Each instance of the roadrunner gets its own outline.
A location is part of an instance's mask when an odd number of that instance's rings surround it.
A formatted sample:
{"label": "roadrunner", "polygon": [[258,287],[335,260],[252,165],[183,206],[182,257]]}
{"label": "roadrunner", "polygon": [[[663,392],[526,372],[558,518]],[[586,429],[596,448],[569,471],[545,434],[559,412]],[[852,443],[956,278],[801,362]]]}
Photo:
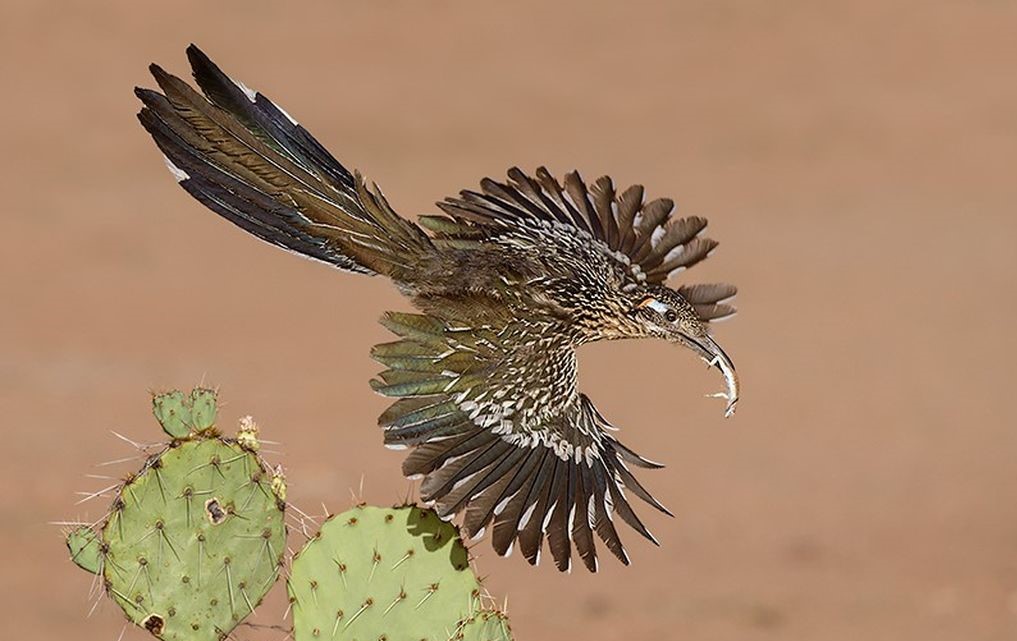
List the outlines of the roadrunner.
{"label": "roadrunner", "polygon": [[665,286],[668,277],[705,259],[718,243],[700,235],[708,221],[698,217],[673,218],[671,199],[645,200],[642,185],[618,192],[606,176],[588,186],[575,171],[559,182],[543,167],[532,175],[510,168],[506,182],[483,178],[479,189],[436,203],[444,215],[423,215],[416,224],[395,213],[379,189],[345,167],[288,114],[262,94],[227,76],[193,44],[187,52],[200,93],[156,65],[149,67],[162,92],[137,88],[143,107],[138,115],[182,188],[207,207],[259,239],[346,271],[388,277],[421,313],[386,312],[381,321],[399,340],[375,346],[371,356],[387,367],[371,384],[375,391],[398,399],[379,418],[387,447],[411,450],[402,467],[406,477],[421,478],[420,496],[447,519],[462,513],[461,528],[471,538],[490,528],[494,550],[506,556],[516,543],[529,563],[537,564],[545,537],[557,568],[569,570],[573,547],[589,571],[597,570],[595,535],[626,565],[629,559],[616,530],[615,515],[649,540],[657,543],[630,506],[628,492],[670,514],[634,477],[629,467],[661,468],[617,441],[610,424],[577,388],[576,347],[597,340],[652,337],[684,345],[724,375],[728,416],[739,398],[734,365],[709,334],[709,323],[735,313],[726,302],[737,290],[725,284]]}

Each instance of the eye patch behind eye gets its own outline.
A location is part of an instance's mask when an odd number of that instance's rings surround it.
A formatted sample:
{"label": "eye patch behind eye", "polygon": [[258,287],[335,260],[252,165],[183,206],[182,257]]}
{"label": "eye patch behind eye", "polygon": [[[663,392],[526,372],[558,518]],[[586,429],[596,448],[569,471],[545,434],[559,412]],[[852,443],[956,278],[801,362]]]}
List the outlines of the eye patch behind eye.
{"label": "eye patch behind eye", "polygon": [[664,314],[669,308],[667,305],[656,299],[651,297],[642,300],[636,308],[641,308],[648,307],[661,314]]}

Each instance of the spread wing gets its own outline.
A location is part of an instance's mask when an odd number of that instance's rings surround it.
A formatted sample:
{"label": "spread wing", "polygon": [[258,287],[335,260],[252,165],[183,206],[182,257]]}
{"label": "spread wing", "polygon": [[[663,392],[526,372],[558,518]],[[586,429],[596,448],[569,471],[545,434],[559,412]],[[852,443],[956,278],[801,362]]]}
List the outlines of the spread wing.
{"label": "spread wing", "polygon": [[525,324],[473,311],[469,324],[428,315],[389,313],[381,321],[401,339],[374,347],[371,356],[388,367],[372,385],[377,392],[399,398],[380,418],[389,448],[414,448],[402,466],[407,477],[422,477],[421,494],[445,517],[464,512],[463,529],[468,536],[477,536],[491,525],[493,546],[501,556],[510,553],[516,540],[529,563],[537,564],[545,537],[558,569],[569,570],[573,546],[589,571],[597,571],[596,535],[625,564],[629,561],[615,526],[615,515],[649,540],[656,542],[630,506],[627,491],[668,513],[636,480],[627,466],[660,467],[629,450],[608,432],[613,429],[575,385],[576,358],[572,347],[528,335]]}
{"label": "spread wing", "polygon": [[516,167],[508,171],[508,181],[503,183],[487,178],[481,180],[481,192],[463,190],[458,198],[449,198],[436,204],[449,216],[423,216],[419,222],[434,232],[437,238],[456,246],[481,241],[485,234],[514,229],[539,221],[573,227],[576,233],[588,235],[599,242],[641,282],[662,283],[670,276],[703,261],[716,247],[718,242],[700,235],[707,225],[707,219],[696,216],[673,218],[674,202],[666,197],[645,202],[643,185],[633,185],[619,193],[608,176],[599,177],[589,188],[576,171],[566,174],[563,186],[543,167],[539,167],[532,178]]}

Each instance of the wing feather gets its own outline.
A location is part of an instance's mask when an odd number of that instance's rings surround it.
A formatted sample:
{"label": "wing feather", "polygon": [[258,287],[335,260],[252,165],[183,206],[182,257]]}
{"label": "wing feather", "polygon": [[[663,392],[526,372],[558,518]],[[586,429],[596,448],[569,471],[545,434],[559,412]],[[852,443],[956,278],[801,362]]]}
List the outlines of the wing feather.
{"label": "wing feather", "polygon": [[606,253],[614,257],[623,256],[620,267],[629,270],[631,278],[652,283],[663,283],[672,274],[692,266],[706,257],[716,245],[715,241],[697,236],[706,227],[706,220],[696,216],[672,220],[674,204],[669,198],[644,202],[644,188],[640,185],[633,185],[619,192],[610,177],[601,176],[589,188],[576,171],[564,176],[564,188],[543,166],[537,169],[533,178],[514,166],[508,170],[506,183],[487,178],[480,181],[481,192],[463,190],[457,198],[449,198],[437,204],[450,218],[442,222],[431,216],[423,224],[432,229],[440,229],[441,236],[449,246],[474,247],[481,236],[477,231],[487,229],[489,234],[500,234],[515,230],[526,234],[526,223],[539,222],[566,226],[588,234],[602,243]]}

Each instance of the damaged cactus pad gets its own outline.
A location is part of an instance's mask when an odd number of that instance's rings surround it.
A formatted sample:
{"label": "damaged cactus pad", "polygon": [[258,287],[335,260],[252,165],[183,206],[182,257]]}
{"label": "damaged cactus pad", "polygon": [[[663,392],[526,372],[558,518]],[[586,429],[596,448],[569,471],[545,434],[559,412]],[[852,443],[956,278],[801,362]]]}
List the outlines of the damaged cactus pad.
{"label": "damaged cactus pad", "polygon": [[[258,605],[277,578],[285,557],[285,503],[273,486],[280,484],[255,452],[237,442],[214,435],[211,429],[215,410],[204,394],[191,397],[202,400],[198,418],[187,417],[188,437],[181,441],[183,432],[174,428],[172,445],[147,459],[140,472],[128,476],[119,488],[107,518],[96,531],[79,528],[68,534],[68,545],[76,563],[101,575],[107,593],[123,610],[128,619],[166,641],[217,641],[223,638]],[[163,416],[176,428],[182,412],[174,407]]]}

